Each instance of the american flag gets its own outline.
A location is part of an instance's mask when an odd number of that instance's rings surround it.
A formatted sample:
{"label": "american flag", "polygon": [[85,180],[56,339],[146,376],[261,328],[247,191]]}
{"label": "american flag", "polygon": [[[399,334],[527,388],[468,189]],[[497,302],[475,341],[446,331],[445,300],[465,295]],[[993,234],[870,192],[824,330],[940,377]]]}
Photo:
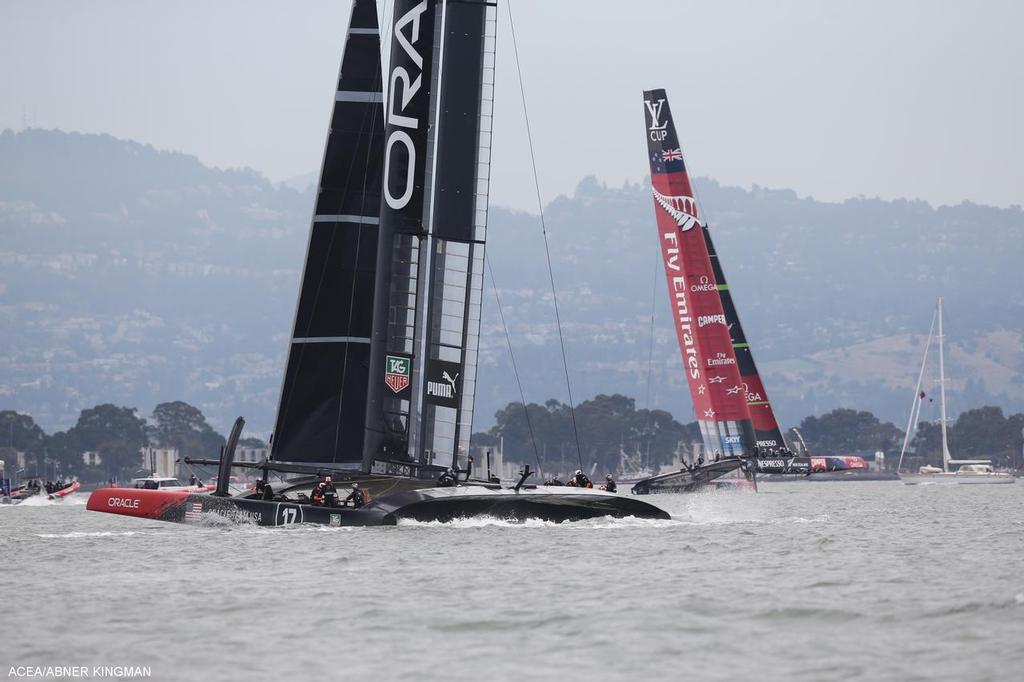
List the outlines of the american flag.
{"label": "american flag", "polygon": [[201,520],[202,512],[202,502],[195,502],[187,505],[184,517],[186,522],[197,522]]}

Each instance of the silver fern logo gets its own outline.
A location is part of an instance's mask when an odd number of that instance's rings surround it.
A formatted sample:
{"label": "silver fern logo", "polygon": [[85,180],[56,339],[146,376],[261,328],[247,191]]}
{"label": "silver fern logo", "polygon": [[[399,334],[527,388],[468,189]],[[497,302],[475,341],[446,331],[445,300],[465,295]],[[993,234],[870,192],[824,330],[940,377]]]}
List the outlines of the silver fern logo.
{"label": "silver fern logo", "polygon": [[704,226],[704,221],[700,218],[698,204],[692,196],[673,196],[665,195],[652,188],[654,198],[658,205],[670,215],[683,232],[692,229],[695,225]]}

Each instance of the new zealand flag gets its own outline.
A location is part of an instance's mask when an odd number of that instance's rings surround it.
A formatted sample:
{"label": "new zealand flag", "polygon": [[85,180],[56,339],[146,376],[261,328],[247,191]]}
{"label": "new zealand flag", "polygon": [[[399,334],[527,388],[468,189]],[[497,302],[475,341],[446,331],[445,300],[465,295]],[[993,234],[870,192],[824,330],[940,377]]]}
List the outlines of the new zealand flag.
{"label": "new zealand flag", "polygon": [[652,151],[650,155],[650,164],[652,173],[663,173],[680,172],[685,171],[685,167],[681,150],[677,148],[676,149]]}

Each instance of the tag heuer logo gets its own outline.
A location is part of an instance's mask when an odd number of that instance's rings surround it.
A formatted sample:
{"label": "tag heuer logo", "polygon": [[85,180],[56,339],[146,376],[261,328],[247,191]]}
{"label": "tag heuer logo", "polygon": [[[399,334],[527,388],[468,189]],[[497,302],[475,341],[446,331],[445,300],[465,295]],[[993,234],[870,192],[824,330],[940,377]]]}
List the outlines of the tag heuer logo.
{"label": "tag heuer logo", "polygon": [[396,394],[400,393],[409,386],[410,380],[410,359],[405,357],[388,355],[386,358],[386,365],[385,382],[390,389]]}

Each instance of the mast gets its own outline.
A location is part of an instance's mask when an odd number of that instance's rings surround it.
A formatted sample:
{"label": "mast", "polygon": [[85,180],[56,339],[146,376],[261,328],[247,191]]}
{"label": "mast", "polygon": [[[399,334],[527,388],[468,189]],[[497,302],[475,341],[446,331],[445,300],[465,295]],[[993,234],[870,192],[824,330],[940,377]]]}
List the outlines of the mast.
{"label": "mast", "polygon": [[757,444],[744,388],[708,248],[706,224],[693,193],[665,91],[658,89],[643,92],[652,188],[659,238],[678,340],[696,416],[707,454],[752,455]]}
{"label": "mast", "polygon": [[456,467],[468,452],[475,393],[489,179],[496,15],[495,3],[482,0],[396,0],[386,116],[384,182],[373,301],[374,316],[362,457],[363,470],[373,470],[375,460],[402,460]]}
{"label": "mast", "polygon": [[361,447],[368,380],[373,293],[384,146],[379,29],[374,0],[354,0],[351,13],[319,178],[313,215],[275,425],[272,456],[275,461],[330,463],[345,468],[358,468],[363,460]]}
{"label": "mast", "polygon": [[922,359],[921,367],[915,390],[911,409],[897,467],[897,472],[901,470],[904,456],[911,438],[911,433],[915,430],[916,424],[916,417],[920,412],[920,404],[923,399],[921,396],[921,387],[923,380],[929,348],[933,338],[938,310],[933,316],[928,337]]}
{"label": "mast", "polygon": [[946,383],[944,369],[944,343],[943,320],[943,299],[939,296],[937,304],[938,326],[938,336],[940,379],[939,378],[940,388],[941,424],[943,467],[944,471],[949,472],[949,465],[951,458],[948,446],[946,397],[945,388]]}

